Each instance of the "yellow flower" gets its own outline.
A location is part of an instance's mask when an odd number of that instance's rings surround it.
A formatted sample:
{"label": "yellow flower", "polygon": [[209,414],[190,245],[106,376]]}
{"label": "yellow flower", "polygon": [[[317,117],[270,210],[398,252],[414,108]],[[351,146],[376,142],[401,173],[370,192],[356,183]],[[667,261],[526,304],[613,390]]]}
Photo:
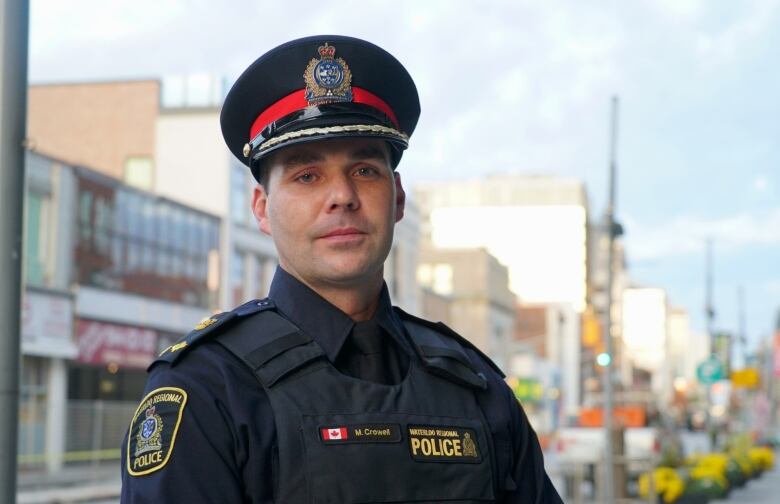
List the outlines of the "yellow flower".
{"label": "yellow flower", "polygon": [[[653,490],[656,495],[661,495],[665,502],[671,503],[681,495],[684,489],[684,482],[674,469],[666,467],[660,467],[653,470],[652,475]],[[640,476],[639,483],[639,492],[641,497],[647,497],[650,491],[650,473],[645,473]]]}
{"label": "yellow flower", "polygon": [[722,471],[715,467],[697,466],[690,471],[690,478],[699,480],[708,479],[715,481],[724,488],[728,487],[728,483],[723,471]]}
{"label": "yellow flower", "polygon": [[677,500],[677,498],[681,496],[685,488],[685,485],[682,479],[679,476],[669,481],[665,490],[662,496],[663,500],[667,503],[671,503]]}

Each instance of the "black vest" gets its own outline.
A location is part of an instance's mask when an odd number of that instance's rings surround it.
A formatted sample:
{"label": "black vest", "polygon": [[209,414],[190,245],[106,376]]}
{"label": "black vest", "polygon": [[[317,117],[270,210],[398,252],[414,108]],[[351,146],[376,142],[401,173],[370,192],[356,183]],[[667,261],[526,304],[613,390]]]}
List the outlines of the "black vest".
{"label": "black vest", "polygon": [[267,310],[248,318],[232,330],[219,335],[216,340],[251,368],[268,395],[274,414],[278,438],[278,454],[274,484],[275,502],[289,503],[496,502],[504,492],[511,461],[510,446],[505,424],[486,419],[486,406],[478,399],[488,386],[485,375],[478,372],[459,342],[428,327],[412,317],[404,317],[404,324],[416,354],[411,357],[407,377],[397,385],[387,385],[365,381],[342,374],[328,361],[323,350],[314,340],[276,312]]}

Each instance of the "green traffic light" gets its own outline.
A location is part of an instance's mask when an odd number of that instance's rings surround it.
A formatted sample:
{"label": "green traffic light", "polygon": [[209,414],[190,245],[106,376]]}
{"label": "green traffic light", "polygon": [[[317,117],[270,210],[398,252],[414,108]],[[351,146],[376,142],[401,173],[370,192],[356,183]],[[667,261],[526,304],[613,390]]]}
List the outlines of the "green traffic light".
{"label": "green traffic light", "polygon": [[604,367],[608,366],[611,361],[611,357],[608,353],[604,352],[606,353],[599,353],[596,359],[598,365]]}

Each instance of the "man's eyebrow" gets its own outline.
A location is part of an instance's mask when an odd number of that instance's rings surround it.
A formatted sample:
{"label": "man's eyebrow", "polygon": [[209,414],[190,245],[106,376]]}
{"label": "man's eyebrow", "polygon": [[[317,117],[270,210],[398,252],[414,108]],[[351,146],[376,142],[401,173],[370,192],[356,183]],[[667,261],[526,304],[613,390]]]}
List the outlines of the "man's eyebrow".
{"label": "man's eyebrow", "polygon": [[366,147],[362,147],[350,152],[350,159],[355,160],[378,159],[378,160],[387,161],[388,157],[386,151],[377,147],[373,146]]}
{"label": "man's eyebrow", "polygon": [[284,169],[291,169],[303,165],[315,163],[324,161],[324,157],[314,152],[303,151],[287,155],[281,158],[280,162]]}

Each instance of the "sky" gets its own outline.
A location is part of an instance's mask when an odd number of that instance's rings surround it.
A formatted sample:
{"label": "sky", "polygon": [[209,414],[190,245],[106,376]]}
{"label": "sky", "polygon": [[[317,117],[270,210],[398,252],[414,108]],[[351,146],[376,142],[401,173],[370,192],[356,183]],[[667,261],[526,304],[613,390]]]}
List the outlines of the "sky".
{"label": "sky", "polygon": [[695,331],[704,329],[705,241],[713,240],[715,327],[734,332],[738,327],[737,290],[745,289],[746,331],[751,346],[773,332],[780,306],[780,67],[780,0],[730,0],[542,1],[504,0],[482,1],[312,1],[90,0],[31,0],[29,74],[31,83],[68,82],[206,75],[232,80],[260,54],[292,38],[317,34],[344,34],[366,39],[386,48],[406,66],[416,82],[422,105],[422,116],[400,168],[406,187],[422,181],[462,179],[503,173],[552,174],[577,177],[586,183],[593,221],[603,215],[607,193],[610,99],[619,96],[616,217],[624,224],[629,275],[636,285],[665,288],[673,305],[689,309]]}

